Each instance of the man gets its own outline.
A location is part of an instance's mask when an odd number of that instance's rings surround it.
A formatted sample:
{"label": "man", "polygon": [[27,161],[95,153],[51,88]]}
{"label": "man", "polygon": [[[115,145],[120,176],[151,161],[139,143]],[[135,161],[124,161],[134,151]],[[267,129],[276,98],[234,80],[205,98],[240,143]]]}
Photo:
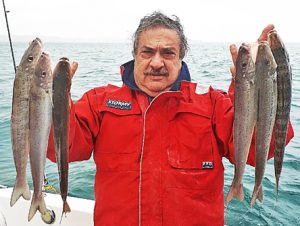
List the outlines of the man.
{"label": "man", "polygon": [[[143,18],[135,34],[133,50],[134,60],[121,66],[123,84],[121,88],[111,85],[95,88],[84,94],[82,98],[75,103],[71,103],[70,112],[70,161],[79,161],[89,159],[92,153],[96,164],[94,225],[143,225],[147,226],[158,225],[224,225],[224,170],[221,157],[226,157],[233,163],[233,142],[232,137],[233,115],[233,83],[229,90],[229,95],[224,92],[210,88],[207,93],[200,95],[195,93],[196,84],[190,82],[191,78],[187,66],[183,61],[188,45],[178,18],[171,19],[159,12],[155,12]],[[55,160],[52,140],[50,141],[48,156],[51,160]],[[265,40],[268,32],[274,28],[271,24],[263,32],[259,40]],[[237,56],[236,46],[230,46],[234,63]],[[248,163],[254,165],[253,145],[252,145]],[[288,140],[294,135],[290,125]],[[234,65],[230,70],[235,73]]]}

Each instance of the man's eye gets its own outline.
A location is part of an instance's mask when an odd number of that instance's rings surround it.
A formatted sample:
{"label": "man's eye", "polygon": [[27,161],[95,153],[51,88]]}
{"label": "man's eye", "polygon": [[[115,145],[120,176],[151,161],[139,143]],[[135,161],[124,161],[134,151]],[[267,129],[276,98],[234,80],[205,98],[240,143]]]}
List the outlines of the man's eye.
{"label": "man's eye", "polygon": [[175,56],[175,53],[171,51],[167,51],[163,53],[163,56],[167,58],[171,58]]}
{"label": "man's eye", "polygon": [[142,53],[149,54],[153,53],[152,52],[151,50],[143,50]]}
{"label": "man's eye", "polygon": [[141,52],[141,56],[144,58],[148,58],[152,56],[153,52],[150,50],[142,50]]}

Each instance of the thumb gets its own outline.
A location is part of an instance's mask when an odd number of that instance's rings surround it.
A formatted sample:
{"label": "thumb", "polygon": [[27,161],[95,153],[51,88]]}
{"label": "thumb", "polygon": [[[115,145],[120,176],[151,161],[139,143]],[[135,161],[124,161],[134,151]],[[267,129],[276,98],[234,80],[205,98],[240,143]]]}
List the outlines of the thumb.
{"label": "thumb", "polygon": [[74,75],[78,67],[78,62],[77,61],[73,61],[71,64],[71,77],[73,78]]}
{"label": "thumb", "polygon": [[272,30],[274,29],[274,25],[272,24],[270,24],[266,26],[263,30],[260,36],[257,41],[259,43],[263,41],[267,41],[268,33]]}
{"label": "thumb", "polygon": [[236,73],[236,63],[238,52],[236,45],[232,44],[230,46],[230,51],[232,59],[233,64],[231,65],[230,70],[231,73],[233,78],[235,77]]}
{"label": "thumb", "polygon": [[236,67],[233,65],[230,66],[230,71],[234,80],[235,77],[236,75]]}

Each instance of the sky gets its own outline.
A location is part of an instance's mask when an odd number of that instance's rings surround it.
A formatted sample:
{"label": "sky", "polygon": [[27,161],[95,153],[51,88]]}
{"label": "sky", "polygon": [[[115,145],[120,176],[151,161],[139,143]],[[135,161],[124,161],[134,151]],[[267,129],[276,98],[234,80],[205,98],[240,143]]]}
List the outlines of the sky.
{"label": "sky", "polygon": [[[156,10],[158,10],[168,15],[175,15],[179,17],[185,30],[185,33],[189,41],[217,42],[252,42],[256,40],[264,27],[272,22],[281,37],[286,42],[300,42],[300,1],[296,0],[251,0],[246,1],[240,0],[151,0],[144,1],[140,0],[45,0],[5,0],[6,10],[9,10],[8,18],[12,39],[18,39],[19,36],[32,37],[38,37],[63,41],[67,41],[117,42],[131,42],[132,35],[137,27],[140,19],[144,16]],[[6,24],[3,9],[1,6],[0,15],[0,36],[7,36]]]}

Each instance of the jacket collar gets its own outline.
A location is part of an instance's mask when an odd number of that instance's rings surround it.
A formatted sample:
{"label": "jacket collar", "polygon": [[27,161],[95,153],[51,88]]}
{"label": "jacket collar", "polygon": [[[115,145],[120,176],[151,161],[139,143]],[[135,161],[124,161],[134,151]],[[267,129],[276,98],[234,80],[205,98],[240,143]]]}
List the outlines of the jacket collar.
{"label": "jacket collar", "polygon": [[[122,65],[121,65],[120,69],[123,83],[131,89],[134,90],[139,90],[139,89],[136,84],[134,78],[134,60],[132,60],[128,62]],[[182,65],[180,73],[177,79],[173,85],[171,89],[171,91],[178,91],[180,88],[180,82],[183,81],[191,81],[191,79],[189,71],[187,65],[184,61],[182,61]]]}

